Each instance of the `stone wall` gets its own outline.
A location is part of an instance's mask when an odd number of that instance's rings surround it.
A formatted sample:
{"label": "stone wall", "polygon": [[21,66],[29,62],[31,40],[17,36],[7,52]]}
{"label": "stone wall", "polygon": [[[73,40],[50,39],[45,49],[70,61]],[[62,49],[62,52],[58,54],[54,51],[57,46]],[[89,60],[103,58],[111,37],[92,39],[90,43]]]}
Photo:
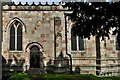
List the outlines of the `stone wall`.
{"label": "stone wall", "polygon": [[[2,49],[2,53],[6,60],[9,59],[14,59],[13,55],[14,56],[19,59],[25,59],[25,64],[23,65],[27,65],[29,66],[30,51],[29,48],[33,45],[28,45],[31,44],[39,46],[40,50],[43,54],[44,60],[44,65],[47,66],[47,63],[49,60],[50,59],[54,60],[55,56],[55,51],[56,53],[56,57],[58,57],[62,50],[62,52],[64,57],[67,57],[69,60],[69,58],[66,54],[66,47],[65,42],[66,44],[65,37],[65,22],[64,11],[67,11],[61,5],[59,6],[17,6],[13,5],[13,6],[4,5],[3,8],[3,14],[2,12],[3,18],[2,17],[3,23],[3,36]],[[86,37],[84,40],[84,47],[85,49],[81,51],[72,51],[71,48],[71,31],[72,25],[73,23],[67,18],[67,40],[68,47],[67,45],[68,53],[72,55],[73,70],[78,66],[80,67],[81,73],[88,74],[96,74],[96,42],[95,37],[92,37],[92,35],[89,41]],[[107,38],[103,41],[100,41],[101,63],[102,69],[101,67],[101,72],[110,72],[118,70],[118,68],[116,65],[120,64],[119,59],[119,52],[120,51],[116,50],[115,37],[116,36],[112,35],[109,41]],[[12,20],[14,20],[15,17],[19,19],[24,23],[23,30],[23,51],[10,51],[9,48],[9,26]],[[112,65],[114,65],[114,67],[109,67]],[[33,43],[33,42],[37,42],[38,43]],[[40,45],[36,44],[39,43]]]}
{"label": "stone wall", "polygon": [[71,54],[73,63],[73,72],[75,69],[75,67],[79,66],[81,71],[81,73],[88,74],[96,74],[96,50],[95,37],[91,37],[91,39],[89,40],[86,38],[84,38],[84,50],[74,51],[71,50],[71,29],[73,26],[72,27],[73,23],[69,20],[67,21],[68,25],[67,23],[68,29],[67,28],[68,32],[67,35],[68,33],[68,53]]}
{"label": "stone wall", "polygon": [[[44,52],[43,57],[45,57],[45,67],[47,62],[50,59],[54,60],[54,43],[55,43],[54,39],[55,35],[58,36],[56,39],[56,53],[60,54],[58,53],[61,51],[62,45],[60,42],[62,42],[62,37],[59,42],[59,38],[61,34],[62,30],[61,26],[64,26],[64,23],[61,22],[64,21],[64,12],[62,11],[48,11],[50,10],[46,11],[49,7],[45,6],[47,8],[43,10],[37,11],[21,11],[17,11],[13,9],[10,12],[9,7],[7,8],[3,6],[3,24],[3,36],[2,49],[2,53],[3,55],[6,59],[13,58],[13,55],[17,57],[19,60],[19,58],[23,58],[26,59],[26,64],[29,65],[29,60],[30,52],[28,47],[26,51],[26,48],[29,43],[36,42],[40,44],[43,48],[40,50]],[[23,31],[23,51],[10,51],[9,48],[9,25],[13,18],[18,18],[25,24],[23,25],[27,28],[23,28],[26,29],[24,33]],[[55,23],[55,17],[59,17],[60,18],[60,22],[56,23],[58,22]],[[14,8],[18,9],[19,6]],[[56,31],[56,33],[55,33],[54,32],[54,28]],[[27,8],[25,7],[24,7],[25,9]],[[59,5],[58,7],[60,7]]]}
{"label": "stone wall", "polygon": [[119,55],[118,57],[119,53],[119,50],[116,50],[116,36],[114,35],[110,35],[110,39],[106,38],[105,39],[104,41],[101,41],[101,65],[102,67],[101,72],[113,72],[113,75],[117,75],[118,72],[119,74],[119,65],[118,67],[119,63],[118,60],[119,62]]}

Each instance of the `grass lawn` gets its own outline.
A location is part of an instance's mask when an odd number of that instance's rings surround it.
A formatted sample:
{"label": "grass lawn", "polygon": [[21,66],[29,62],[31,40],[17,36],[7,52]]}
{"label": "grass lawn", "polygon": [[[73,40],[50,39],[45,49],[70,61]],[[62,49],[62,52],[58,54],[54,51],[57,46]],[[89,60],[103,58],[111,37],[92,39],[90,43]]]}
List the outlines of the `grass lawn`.
{"label": "grass lawn", "polygon": [[11,80],[120,80],[120,76],[113,76],[107,77],[103,76],[105,77],[101,76],[97,76],[90,74],[80,74],[76,75],[64,74],[41,74],[43,75],[39,74],[34,74],[30,75],[32,74],[20,73],[11,73],[13,74],[9,74],[12,76],[8,79]]}

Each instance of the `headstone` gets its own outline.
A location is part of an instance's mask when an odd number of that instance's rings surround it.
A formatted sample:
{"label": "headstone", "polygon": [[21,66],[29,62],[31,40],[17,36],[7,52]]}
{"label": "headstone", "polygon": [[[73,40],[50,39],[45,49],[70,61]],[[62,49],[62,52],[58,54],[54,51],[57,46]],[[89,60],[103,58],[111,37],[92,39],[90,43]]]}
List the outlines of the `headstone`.
{"label": "headstone", "polygon": [[54,73],[59,73],[57,74],[65,73],[67,71],[65,69],[66,65],[65,67],[65,62],[62,51],[61,52],[57,58],[56,58],[54,66]]}

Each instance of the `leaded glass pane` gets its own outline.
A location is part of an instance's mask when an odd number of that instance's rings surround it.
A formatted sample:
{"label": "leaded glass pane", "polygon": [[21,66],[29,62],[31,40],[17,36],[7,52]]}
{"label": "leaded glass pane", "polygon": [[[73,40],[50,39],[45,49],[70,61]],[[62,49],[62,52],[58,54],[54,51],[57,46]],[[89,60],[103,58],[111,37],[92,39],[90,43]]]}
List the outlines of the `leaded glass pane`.
{"label": "leaded glass pane", "polygon": [[78,35],[79,46],[79,50],[84,50],[84,40],[79,36]]}
{"label": "leaded glass pane", "polygon": [[75,32],[73,32],[74,30],[72,28],[71,33],[71,50],[77,50],[77,40],[76,35],[72,34]]}
{"label": "leaded glass pane", "polygon": [[11,25],[10,30],[10,45],[9,46],[10,50],[15,50],[15,29],[13,25]]}
{"label": "leaded glass pane", "polygon": [[22,50],[22,26],[20,24],[19,27],[17,29],[17,50]]}

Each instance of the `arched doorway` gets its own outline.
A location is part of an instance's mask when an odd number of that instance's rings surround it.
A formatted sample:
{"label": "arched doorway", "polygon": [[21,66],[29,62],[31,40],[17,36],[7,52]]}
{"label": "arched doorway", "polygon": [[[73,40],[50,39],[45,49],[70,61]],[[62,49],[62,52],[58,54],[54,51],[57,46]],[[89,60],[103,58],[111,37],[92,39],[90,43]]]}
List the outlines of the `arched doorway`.
{"label": "arched doorway", "polygon": [[40,68],[40,50],[38,46],[35,45],[31,47],[30,50],[30,68]]}

